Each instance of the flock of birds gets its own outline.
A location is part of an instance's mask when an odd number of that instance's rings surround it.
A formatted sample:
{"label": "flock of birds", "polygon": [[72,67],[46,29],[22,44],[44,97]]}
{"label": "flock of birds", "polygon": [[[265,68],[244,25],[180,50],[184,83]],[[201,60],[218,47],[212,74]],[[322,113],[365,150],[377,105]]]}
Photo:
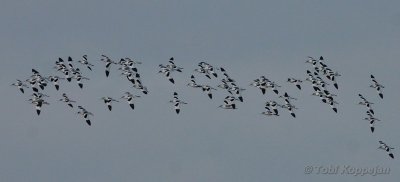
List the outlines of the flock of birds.
{"label": "flock of birds", "polygon": [[[28,101],[35,107],[37,115],[41,114],[42,107],[50,104],[45,100],[49,96],[41,92],[51,82],[57,91],[60,89],[60,81],[65,80],[69,82],[75,81],[82,90],[84,87],[84,83],[90,78],[84,77],[80,68],[74,63],[78,63],[90,71],[95,65],[89,62],[87,55],[83,55],[81,60],[75,61],[69,56],[66,62],[61,58],[56,61],[54,68],[60,75],[43,76],[36,69],[32,69],[32,75],[24,81],[18,80],[11,85],[16,87],[23,93],[25,93],[25,88],[29,88],[28,83],[32,89],[33,93]],[[313,91],[312,95],[319,98],[323,104],[329,105],[334,112],[339,113],[337,108],[338,102],[334,99],[337,95],[332,93],[329,87],[331,84],[336,90],[340,89],[336,78],[341,76],[338,72],[331,69],[325,62],[322,56],[317,59],[309,56],[305,63],[310,64],[314,68],[306,71],[307,79],[288,78],[287,82],[294,85],[298,90],[302,89],[304,83],[308,82]],[[197,69],[192,72],[202,75],[209,79],[217,79],[219,74],[223,74],[219,84],[216,89],[208,84],[201,84],[196,81],[195,74],[190,75],[190,80],[187,86],[195,89],[199,89],[207,95],[209,99],[213,99],[213,92],[219,90],[225,90],[227,95],[219,107],[225,109],[231,110],[238,109],[238,102],[243,103],[244,99],[241,93],[246,89],[237,85],[236,81],[230,76],[225,68],[221,67],[217,67],[205,62],[200,62]],[[281,91],[281,86],[264,76],[262,76],[252,81],[249,85],[260,90],[263,95],[272,92],[278,96],[281,100],[268,100],[265,104],[265,109],[261,114],[268,116],[275,117],[280,116],[280,109],[286,110],[292,117],[296,117],[295,109],[299,109],[293,103],[298,99],[291,96],[286,92]],[[121,75],[127,78],[134,88],[146,95],[148,92],[147,88],[143,83],[137,65],[143,64],[142,62],[126,58],[121,58],[117,63],[104,54],[99,61],[105,63],[105,76],[109,77],[112,65],[117,65]],[[176,65],[173,57],[171,57],[166,65],[160,63],[158,72],[171,83],[175,84],[174,75],[183,72],[183,68]],[[127,92],[118,100],[109,96],[105,96],[101,98],[109,111],[112,111],[112,104],[121,100],[126,101],[132,110],[135,109],[134,101],[142,96]],[[363,95],[358,94],[362,101],[358,104],[366,106],[368,117],[363,119],[369,121],[371,132],[375,132],[374,121],[381,121],[374,117],[375,113],[371,106],[373,103],[368,101]],[[188,103],[180,99],[177,92],[173,92],[173,98],[169,101],[178,115],[181,112],[182,106]],[[90,126],[92,123],[90,119],[93,114],[82,106],[77,105],[78,113],[86,122]],[[371,87],[376,89],[380,98],[383,99],[383,86],[371,75],[372,83]],[[62,93],[62,98],[58,99],[69,107],[74,108],[76,101],[72,100],[66,93]],[[378,141],[380,145],[379,149],[385,150],[391,158],[395,158],[391,151],[394,149],[382,141]]]}
{"label": "flock of birds", "polygon": [[[366,113],[368,117],[367,117],[363,119],[369,121],[369,123],[370,129],[372,133],[375,131],[375,125],[374,125],[376,121],[382,121],[380,120],[374,116],[376,114],[375,113],[371,106],[373,103],[367,100],[362,94],[358,94],[361,100],[359,103],[359,105],[363,105],[365,106],[367,110]],[[371,75],[372,85],[370,85],[370,87],[375,88],[377,91],[380,98],[383,99],[383,95],[382,88],[384,88],[384,86],[379,83],[375,78],[375,76]],[[393,158],[395,157],[391,151],[395,148],[389,146],[384,142],[383,141],[379,141],[380,147],[379,145],[379,149],[385,150],[390,157]]]}

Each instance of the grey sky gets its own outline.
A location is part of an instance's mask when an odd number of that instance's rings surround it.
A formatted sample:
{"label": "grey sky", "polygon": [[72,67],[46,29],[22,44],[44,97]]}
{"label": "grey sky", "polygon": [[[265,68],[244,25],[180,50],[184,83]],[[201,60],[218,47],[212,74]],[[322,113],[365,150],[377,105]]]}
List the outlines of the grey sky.
{"label": "grey sky", "polygon": [[[274,181],[393,181],[400,178],[398,160],[390,160],[384,151],[377,150],[379,139],[396,148],[394,154],[398,159],[399,141],[398,103],[399,81],[400,3],[396,1],[319,1],[315,0],[299,1],[180,1],[176,0],[166,1],[145,0],[141,1],[40,1],[5,1],[0,6],[0,58],[2,65],[0,75],[0,89],[3,99],[0,109],[1,114],[0,141],[0,181],[14,182],[25,181],[169,181],[174,182],[199,181],[255,182]],[[90,61],[96,63],[93,72],[84,72],[90,79],[82,92],[75,83],[63,83],[59,92],[48,86],[44,92],[52,96],[49,100],[50,106],[44,107],[41,115],[37,116],[32,106],[27,103],[28,94],[23,95],[15,88],[8,86],[17,79],[23,79],[30,75],[30,69],[35,68],[45,75],[56,73],[51,69],[57,58],[71,56],[76,59],[87,53]],[[199,91],[184,86],[197,63],[204,60],[216,66],[224,66],[240,86],[248,88],[244,93],[245,103],[238,105],[239,110],[229,111],[217,108],[226,94],[222,91],[217,91],[212,101]],[[301,92],[286,82],[287,77],[305,78],[305,70],[311,68],[304,64],[306,56],[324,56],[328,65],[344,75],[339,79],[338,103],[338,115],[311,94],[311,88],[306,86]],[[139,99],[133,112],[126,103],[116,103],[110,113],[99,99],[103,96],[120,97],[126,91],[134,92],[129,83],[113,69],[109,78],[105,77],[103,64],[96,62],[103,53],[113,58],[132,57],[144,62],[139,68],[142,78],[151,93]],[[283,111],[279,118],[261,116],[265,100],[277,98],[272,92],[264,96],[256,88],[248,87],[249,82],[262,74],[284,86],[280,89],[300,99],[295,104],[298,108],[296,120]],[[306,175],[303,168],[309,166],[350,165],[356,167],[372,167],[379,166],[391,168],[391,175],[353,177],[349,175]],[[94,114],[92,127],[87,127],[75,111],[56,101],[64,91]],[[363,120],[365,109],[357,105],[359,92],[375,103],[376,116],[383,121],[377,125],[374,135],[369,131],[368,123]],[[176,57],[176,63],[184,68],[184,72],[175,74],[177,85],[171,84],[157,72],[157,64],[166,63],[170,56]],[[175,90],[189,104],[184,106],[180,115],[176,115],[168,102]],[[369,88],[371,72],[384,86],[384,100],[380,100],[374,90]],[[210,81],[198,75],[198,82],[216,85],[218,80]]]}

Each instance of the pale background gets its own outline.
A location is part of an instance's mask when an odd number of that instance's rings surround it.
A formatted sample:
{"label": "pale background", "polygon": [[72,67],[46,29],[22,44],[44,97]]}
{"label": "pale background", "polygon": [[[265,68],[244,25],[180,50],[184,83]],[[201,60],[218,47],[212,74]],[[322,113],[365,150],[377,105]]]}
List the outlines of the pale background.
{"label": "pale background", "polygon": [[[52,182],[86,181],[91,182],[107,181],[230,182],[298,181],[394,181],[399,179],[399,124],[397,115],[399,111],[400,67],[399,57],[400,25],[400,2],[364,0],[354,1],[227,1],[180,1],[176,0],[110,1],[92,0],[88,1],[2,0],[0,8],[0,58],[1,62],[0,81],[1,102],[0,147],[0,181],[13,182],[29,181]],[[79,59],[83,54],[87,54],[91,62],[96,64],[93,72],[84,69],[84,75],[90,78],[81,91],[75,83],[63,83],[58,93],[52,85],[43,92],[53,97],[48,99],[51,105],[44,107],[41,115],[37,116],[32,105],[26,102],[31,89],[24,95],[9,85],[17,79],[27,79],[33,67],[44,75],[55,74],[52,68],[58,57]],[[218,108],[226,94],[223,90],[216,92],[213,100],[209,100],[204,93],[185,86],[198,62],[204,60],[216,66],[224,66],[239,85],[248,89],[244,93],[245,103],[238,105],[239,110],[231,111]],[[305,70],[311,68],[303,62],[309,56],[325,56],[330,67],[340,72],[338,96],[338,115],[312,95],[310,85],[301,91],[284,81],[289,77],[305,78]],[[129,57],[144,61],[139,70],[150,93],[137,101],[134,112],[125,102],[114,104],[113,112],[109,112],[99,98],[103,96],[118,98],[126,91],[135,92],[114,66],[109,78],[105,78],[104,65],[97,62],[103,53],[114,59]],[[277,99],[273,92],[263,96],[259,90],[248,86],[251,80],[264,75],[284,86],[280,89],[300,99],[295,104],[298,108],[296,120],[283,110],[280,117],[266,117],[260,114],[267,99]],[[391,169],[390,175],[373,176],[327,175],[304,174],[304,166],[351,165],[355,167],[387,167]],[[56,101],[64,91],[94,114],[91,128],[76,114],[76,110]],[[359,92],[374,103],[376,116],[383,121],[378,123],[374,135],[370,132],[368,122],[363,120],[365,108],[357,105]],[[176,85],[171,84],[157,72],[157,64],[166,63],[170,56],[175,56],[177,65],[184,67],[184,73],[175,73]],[[189,103],[183,107],[180,115],[176,115],[169,102],[175,90],[179,93],[181,99]],[[371,73],[385,86],[383,100],[379,99],[374,89],[369,88]],[[379,139],[393,146],[396,159],[391,160],[384,151],[377,150]],[[210,81],[198,75],[198,82],[217,86],[218,80]]]}

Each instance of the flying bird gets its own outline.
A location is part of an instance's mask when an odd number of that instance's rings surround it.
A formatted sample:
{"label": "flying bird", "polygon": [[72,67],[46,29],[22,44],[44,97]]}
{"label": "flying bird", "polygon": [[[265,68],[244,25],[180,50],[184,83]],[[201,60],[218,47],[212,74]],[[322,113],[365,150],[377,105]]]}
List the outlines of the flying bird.
{"label": "flying bird", "polygon": [[173,94],[173,100],[168,101],[172,103],[173,103],[174,107],[175,110],[178,115],[180,112],[181,104],[187,104],[187,103],[183,101],[178,98],[178,94],[179,93],[175,92]]}
{"label": "flying bird", "polygon": [[206,93],[211,100],[212,98],[212,94],[211,90],[218,90],[208,85],[202,85],[201,88],[202,86],[202,91]]}
{"label": "flying bird", "polygon": [[132,109],[132,111],[135,107],[134,108],[134,104],[133,102],[134,98],[138,98],[141,96],[131,94],[130,92],[125,92],[125,95],[121,97],[121,99],[125,99],[128,103],[129,105]]}
{"label": "flying bird", "polygon": [[11,84],[11,86],[16,86],[23,94],[24,92],[24,88],[23,90],[24,86],[26,88],[30,88],[20,80],[17,80],[17,82]]}
{"label": "flying bird", "polygon": [[298,89],[301,90],[301,86],[302,80],[297,79],[293,78],[288,78],[287,82],[295,84]]}
{"label": "flying bird", "polygon": [[83,55],[82,58],[84,59],[77,61],[80,63],[83,65],[85,65],[91,72],[92,70],[92,68],[90,68],[94,66],[94,65],[88,62],[87,55]]}
{"label": "flying bird", "polygon": [[63,79],[65,78],[60,78],[57,76],[50,76],[46,78],[48,79],[48,80],[53,83],[57,91],[58,90],[59,90],[60,85],[59,87],[59,82],[58,81],[62,79]]}
{"label": "flying bird", "polygon": [[369,116],[363,119],[369,121],[369,125],[372,133],[374,132],[375,128],[374,124],[376,120],[377,121],[382,121],[380,120],[379,119],[374,117],[372,113],[369,111],[367,111],[367,115]]}
{"label": "flying bird", "polygon": [[110,97],[103,97],[101,98],[107,106],[110,112],[112,109],[112,105],[111,104],[113,101],[118,102],[120,101],[114,99]]}
{"label": "flying bird", "polygon": [[65,103],[70,107],[73,108],[73,104],[71,104],[77,102],[70,99],[69,98],[66,93],[64,93],[62,94],[63,98],[58,100],[61,101]]}
{"label": "flying bird", "polygon": [[379,141],[380,146],[379,147],[378,149],[381,149],[386,151],[389,156],[393,159],[394,159],[394,156],[392,152],[391,151],[391,150],[395,149],[389,146],[385,143],[383,141]]}
{"label": "flying bird", "polygon": [[30,103],[34,105],[38,116],[39,114],[40,116],[42,106],[45,105],[49,105],[49,103],[45,101],[41,98],[32,98],[34,99],[29,99],[30,102],[32,102]]}
{"label": "flying bird", "polygon": [[382,100],[383,98],[382,88],[384,88],[384,86],[377,82],[377,81],[373,75],[371,75],[371,79],[373,82],[373,84],[369,86],[376,89],[378,93],[378,94]]}
{"label": "flying bird", "polygon": [[360,102],[359,101],[359,105],[365,105],[370,113],[374,114],[374,112],[372,108],[371,107],[372,103],[373,105],[374,103],[368,101],[363,95],[359,94],[358,93],[359,97],[363,100]]}
{"label": "flying bird", "polygon": [[78,114],[82,116],[85,120],[88,125],[91,126],[91,120],[89,118],[90,114],[92,117],[93,115],[92,113],[88,111],[84,108],[82,106],[78,106],[79,110],[77,113]]}
{"label": "flying bird", "polygon": [[110,73],[111,64],[116,64],[115,62],[111,60],[108,56],[104,55],[100,55],[103,57],[99,60],[106,63],[106,67],[105,71],[106,77],[108,77]]}

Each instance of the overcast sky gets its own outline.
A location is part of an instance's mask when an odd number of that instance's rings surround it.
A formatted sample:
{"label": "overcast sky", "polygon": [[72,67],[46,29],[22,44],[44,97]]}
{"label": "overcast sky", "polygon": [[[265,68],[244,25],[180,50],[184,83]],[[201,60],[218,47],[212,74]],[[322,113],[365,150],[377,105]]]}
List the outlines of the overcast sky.
{"label": "overcast sky", "polygon": [[[0,75],[0,91],[3,97],[0,107],[1,116],[0,133],[0,181],[14,182],[27,181],[54,182],[86,181],[91,182],[107,181],[228,182],[305,181],[394,181],[400,178],[399,171],[400,125],[397,115],[399,111],[400,69],[400,2],[364,0],[354,1],[246,1],[220,0],[187,1],[179,0],[108,1],[100,0],[76,1],[23,0],[17,1],[3,0],[0,7],[0,59],[2,64]],[[58,93],[51,85],[44,90],[50,97],[40,116],[36,115],[34,108],[26,100],[30,99],[31,88],[24,95],[9,85],[17,79],[27,79],[33,67],[45,75],[57,74],[52,68],[58,57],[80,59],[85,53],[95,65],[92,72],[84,68],[83,74],[90,79],[81,91],[75,82],[63,83]],[[245,101],[234,111],[217,108],[228,93],[221,90],[216,91],[212,101],[201,91],[185,86],[199,61],[205,61],[215,66],[223,66],[239,85],[247,89],[243,94]],[[306,84],[300,92],[296,87],[285,82],[288,77],[305,78],[309,66],[304,63],[307,56],[325,56],[327,65],[344,75],[338,79],[339,90],[331,89],[338,97],[338,115],[312,95],[312,88]],[[110,113],[100,99],[103,95],[118,98],[126,91],[142,94],[132,88],[129,82],[113,67],[109,78],[104,75],[104,64],[98,62],[102,53],[116,60],[122,57],[131,57],[143,62],[138,69],[150,93],[137,100],[134,112],[125,102],[116,103]],[[262,74],[282,86],[280,90],[298,98],[295,119],[282,109],[280,117],[266,117],[260,114],[264,109],[265,100],[278,99],[274,93],[261,94],[259,90],[248,85]],[[304,174],[304,166],[325,166],[348,165],[361,168],[372,168],[378,166],[391,169],[390,175],[366,176]],[[94,114],[91,128],[76,114],[77,110],[57,101],[64,92]],[[358,105],[358,92],[374,103],[376,117],[383,121],[376,124],[375,133],[371,133],[367,121],[361,120],[366,116],[364,107]],[[178,65],[185,68],[183,73],[174,73],[175,85],[157,73],[159,64],[165,64],[172,55]],[[169,102],[174,91],[178,92],[181,99],[188,102],[177,116]],[[371,73],[385,86],[383,100],[379,99],[375,89],[369,88]],[[396,159],[391,160],[384,151],[377,149],[379,139],[396,148],[394,154]],[[199,82],[216,86],[220,78],[211,80],[196,74]]]}

